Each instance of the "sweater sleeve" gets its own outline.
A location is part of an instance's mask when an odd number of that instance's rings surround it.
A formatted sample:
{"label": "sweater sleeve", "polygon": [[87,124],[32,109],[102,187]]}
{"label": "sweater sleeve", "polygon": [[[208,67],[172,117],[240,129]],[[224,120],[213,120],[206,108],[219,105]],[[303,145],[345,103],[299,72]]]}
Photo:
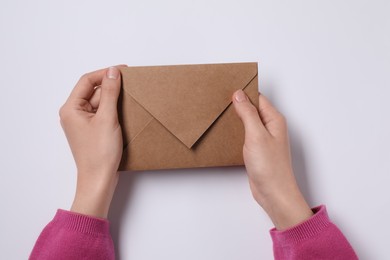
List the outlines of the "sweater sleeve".
{"label": "sweater sleeve", "polygon": [[283,231],[279,231],[273,228],[270,232],[273,242],[274,255],[275,259],[291,260],[296,259],[344,259],[342,260],[358,259],[358,258],[352,247],[337,226],[331,222],[326,211],[326,207],[322,205],[313,209],[314,215],[309,219],[289,229]]}
{"label": "sweater sleeve", "polygon": [[53,219],[43,230],[37,240],[29,258],[31,260],[40,259],[38,260],[60,259],[92,259],[96,260],[103,259],[115,259],[114,247],[112,239],[109,232],[109,222],[105,219],[96,218],[72,212],[59,209]]}

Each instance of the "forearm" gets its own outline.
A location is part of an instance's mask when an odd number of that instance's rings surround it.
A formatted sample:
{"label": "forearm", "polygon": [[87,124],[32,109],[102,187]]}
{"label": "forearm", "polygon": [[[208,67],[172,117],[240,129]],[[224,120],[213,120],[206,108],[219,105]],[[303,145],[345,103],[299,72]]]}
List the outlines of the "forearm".
{"label": "forearm", "polygon": [[272,221],[275,226],[276,230],[284,230],[291,227],[303,222],[310,218],[313,214],[310,208],[299,189],[295,182],[295,180],[284,187],[279,186],[278,188],[274,188],[271,192],[265,194],[263,193],[257,200],[262,207],[266,212]]}
{"label": "forearm", "polygon": [[29,259],[114,259],[114,249],[111,237],[109,233],[109,225],[106,219],[110,205],[118,180],[117,170],[121,159],[123,147],[122,136],[117,113],[117,100],[120,93],[121,78],[119,69],[112,67],[88,73],[81,77],[66,102],[60,109],[60,122],[70,146],[78,170],[76,194],[70,211],[59,210],[53,220],[45,228],[38,239]]}
{"label": "forearm", "polygon": [[113,174],[106,174],[106,176],[111,176],[98,182],[92,178],[86,179],[79,176],[85,176],[82,174],[78,174],[77,186],[76,191],[75,197],[70,211],[75,212],[86,215],[101,218],[107,218],[108,212],[114,192],[118,182],[118,173]]}
{"label": "forearm", "polygon": [[269,189],[265,188],[261,189],[262,194],[256,199],[272,220],[275,226],[271,231],[271,235],[274,243],[274,253],[275,259],[343,259],[347,260],[352,259],[357,259],[357,256],[349,243],[340,230],[329,220],[325,206],[322,206],[312,209],[308,205],[298,187],[294,179],[289,182],[282,183],[275,188]]}

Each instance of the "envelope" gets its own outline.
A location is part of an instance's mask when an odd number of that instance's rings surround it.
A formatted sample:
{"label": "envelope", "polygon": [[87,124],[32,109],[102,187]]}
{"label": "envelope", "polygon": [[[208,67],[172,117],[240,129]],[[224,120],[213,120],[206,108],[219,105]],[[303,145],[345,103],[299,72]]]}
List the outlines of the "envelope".
{"label": "envelope", "polygon": [[257,63],[229,63],[227,64],[212,64],[161,66],[127,67],[120,68],[122,76],[122,88],[118,103],[118,114],[124,142],[123,154],[119,170],[146,170],[244,165],[243,158],[244,128],[232,105],[232,95],[236,90],[241,89],[246,93],[253,104],[258,108],[258,80]]}

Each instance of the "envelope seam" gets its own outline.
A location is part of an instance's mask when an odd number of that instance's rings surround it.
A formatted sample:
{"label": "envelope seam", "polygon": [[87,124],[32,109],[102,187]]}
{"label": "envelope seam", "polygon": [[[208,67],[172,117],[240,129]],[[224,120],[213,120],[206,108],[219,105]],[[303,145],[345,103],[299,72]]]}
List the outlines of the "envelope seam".
{"label": "envelope seam", "polygon": [[[218,115],[209,125],[209,127],[207,127],[195,141],[196,142],[193,142],[189,148],[190,150],[201,138],[212,126],[225,111],[232,105],[232,101],[231,100],[228,104]],[[256,73],[242,89],[243,90],[245,90],[252,82],[258,75],[258,73]]]}
{"label": "envelope seam", "polygon": [[[153,117],[152,117],[139,132],[132,138],[128,144],[132,143],[144,130],[154,119]],[[127,144],[126,148],[128,146]]]}

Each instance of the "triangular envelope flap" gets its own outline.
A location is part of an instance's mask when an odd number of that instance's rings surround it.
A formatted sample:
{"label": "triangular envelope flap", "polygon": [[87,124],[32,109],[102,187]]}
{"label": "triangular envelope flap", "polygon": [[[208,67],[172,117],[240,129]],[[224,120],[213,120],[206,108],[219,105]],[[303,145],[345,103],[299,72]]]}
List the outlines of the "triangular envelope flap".
{"label": "triangular envelope flap", "polygon": [[123,80],[123,85],[125,92],[131,96],[185,145],[190,148],[203,134],[228,106],[231,102],[231,98],[234,91],[244,88],[257,74],[257,63],[233,63],[228,64],[185,65],[171,66],[133,67],[121,68]]}

